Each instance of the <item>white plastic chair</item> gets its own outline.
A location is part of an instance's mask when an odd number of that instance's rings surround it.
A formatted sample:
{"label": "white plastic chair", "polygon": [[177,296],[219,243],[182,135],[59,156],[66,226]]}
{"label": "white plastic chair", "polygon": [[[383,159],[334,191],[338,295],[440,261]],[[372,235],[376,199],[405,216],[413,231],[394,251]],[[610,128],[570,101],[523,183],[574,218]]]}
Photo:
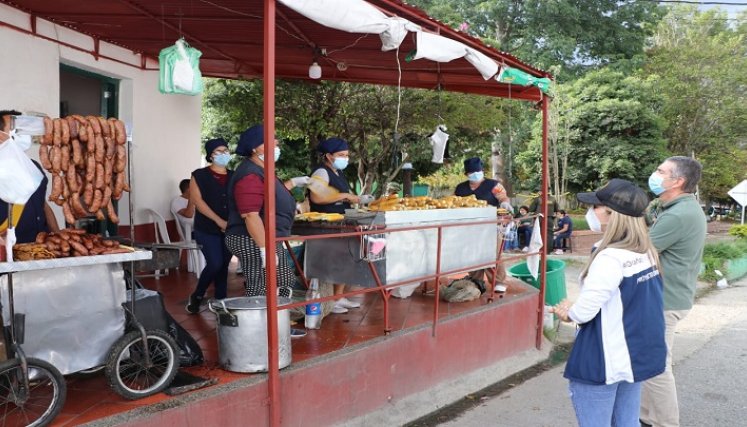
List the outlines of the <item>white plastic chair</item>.
{"label": "white plastic chair", "polygon": [[192,238],[192,227],[190,223],[181,221],[178,213],[172,210],[171,212],[175,219],[177,231],[182,242],[187,242],[193,244],[195,248],[188,251],[188,272],[192,272],[199,276],[206,264],[206,262],[203,254],[196,242]]}
{"label": "white plastic chair", "polygon": [[[154,225],[154,232],[156,240],[156,244],[162,246],[167,246],[175,249],[179,249],[179,257],[180,259],[182,250],[198,249],[196,245],[188,242],[180,242],[172,243],[168,233],[168,231],[165,220],[162,215],[153,209],[145,208],[144,210],[146,214],[148,214]],[[163,274],[160,269],[155,271],[154,277],[159,278],[169,273],[169,269],[165,269]]]}

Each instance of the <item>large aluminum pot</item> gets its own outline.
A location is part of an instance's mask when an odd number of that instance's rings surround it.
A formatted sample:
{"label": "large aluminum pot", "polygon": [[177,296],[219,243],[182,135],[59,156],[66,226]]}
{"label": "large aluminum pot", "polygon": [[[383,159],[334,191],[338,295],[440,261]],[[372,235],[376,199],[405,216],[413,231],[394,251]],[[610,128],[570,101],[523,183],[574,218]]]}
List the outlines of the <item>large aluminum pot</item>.
{"label": "large aluminum pot", "polygon": [[[209,309],[216,314],[219,350],[219,362],[224,369],[234,372],[266,372],[268,368],[268,355],[266,298],[262,296],[255,297],[239,297],[209,302]],[[279,369],[290,365],[292,356],[290,330],[290,318],[288,310],[277,311],[278,327]],[[291,303],[290,298],[278,297],[278,306]]]}

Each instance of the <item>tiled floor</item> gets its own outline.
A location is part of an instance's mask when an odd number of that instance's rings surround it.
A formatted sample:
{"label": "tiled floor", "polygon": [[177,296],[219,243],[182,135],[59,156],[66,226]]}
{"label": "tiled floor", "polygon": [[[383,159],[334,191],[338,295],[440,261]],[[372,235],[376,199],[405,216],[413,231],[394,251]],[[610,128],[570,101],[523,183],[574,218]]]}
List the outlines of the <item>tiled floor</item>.
{"label": "tiled floor", "polygon": [[[383,303],[380,293],[373,292],[349,298],[361,302],[361,309],[351,309],[347,314],[332,314],[324,318],[322,329],[309,331],[307,337],[292,340],[293,363],[322,355],[382,336],[384,325]],[[183,270],[172,270],[168,276],[159,279],[147,278],[140,279],[144,286],[162,293],[167,310],[200,344],[205,356],[205,366],[184,368],[187,372],[204,377],[217,378],[220,384],[247,376],[222,370],[218,365],[218,349],[215,330],[216,326],[215,315],[205,308],[199,315],[188,315],[184,308],[187,299],[196,284],[196,276]],[[72,426],[168,399],[165,393],[134,401],[126,400],[112,391],[102,373],[83,375],[73,375],[66,377],[68,392],[64,408],[52,425],[58,426]],[[432,322],[434,309],[433,294],[423,294],[422,288],[417,288],[411,297],[406,299],[390,298],[390,325],[393,331]],[[454,304],[440,303],[440,318],[471,310],[488,302],[484,297],[476,301]],[[235,274],[235,263],[229,274],[229,296],[241,296],[243,289],[243,277]],[[509,278],[509,288],[504,298],[510,298],[524,290],[518,286],[512,286]]]}

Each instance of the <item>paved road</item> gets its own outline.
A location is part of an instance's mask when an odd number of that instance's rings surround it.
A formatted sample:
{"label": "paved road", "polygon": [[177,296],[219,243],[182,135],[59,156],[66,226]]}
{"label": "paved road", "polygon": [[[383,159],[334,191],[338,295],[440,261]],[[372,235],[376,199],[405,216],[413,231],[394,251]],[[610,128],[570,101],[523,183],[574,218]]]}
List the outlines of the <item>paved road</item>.
{"label": "paved road", "polygon": [[[710,291],[698,300],[688,316],[680,323],[675,340],[675,371],[680,399],[682,426],[747,426],[747,279],[742,279],[726,289]],[[489,400],[442,426],[465,427],[503,426],[510,427],[538,426],[559,427],[577,425],[567,392],[567,381],[562,378],[563,366],[558,366]],[[561,341],[572,335],[572,331],[565,329],[561,335]],[[573,298],[573,283],[569,288],[569,297]]]}

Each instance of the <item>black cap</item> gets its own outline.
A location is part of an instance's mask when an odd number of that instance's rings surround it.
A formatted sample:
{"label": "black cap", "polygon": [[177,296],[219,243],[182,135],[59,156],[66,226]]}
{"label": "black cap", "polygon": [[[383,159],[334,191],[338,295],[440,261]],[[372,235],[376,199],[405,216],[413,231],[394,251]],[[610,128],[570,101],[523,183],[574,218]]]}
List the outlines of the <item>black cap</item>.
{"label": "black cap", "polygon": [[603,205],[617,212],[628,216],[639,217],[643,216],[649,202],[647,194],[640,188],[633,183],[623,179],[613,178],[607,184],[593,192],[577,193],[577,199],[582,203],[596,205]]}

